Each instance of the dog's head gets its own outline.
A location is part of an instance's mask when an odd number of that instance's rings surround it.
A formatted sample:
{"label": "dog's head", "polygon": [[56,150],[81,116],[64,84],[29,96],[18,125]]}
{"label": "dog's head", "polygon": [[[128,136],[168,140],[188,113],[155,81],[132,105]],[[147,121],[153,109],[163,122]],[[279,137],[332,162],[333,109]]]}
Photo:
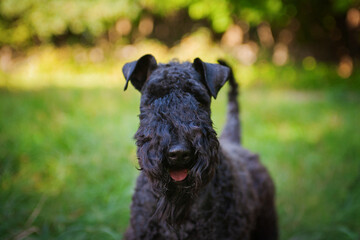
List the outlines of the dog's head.
{"label": "dog's head", "polygon": [[200,189],[210,181],[214,174],[219,159],[218,154],[219,145],[210,116],[210,109],[211,97],[216,98],[218,92],[229,77],[230,69],[222,65],[202,62],[198,57],[193,63],[185,62],[186,63],[171,62],[167,64],[158,64],[152,55],[145,55],[138,60],[124,65],[123,72],[126,80],[125,91],[130,81],[134,87],[142,93],[140,109],[140,125],[135,137],[138,149],[137,154],[140,167],[152,183],[153,189],[160,196],[156,215],[173,225],[180,223],[187,216],[190,206]]}

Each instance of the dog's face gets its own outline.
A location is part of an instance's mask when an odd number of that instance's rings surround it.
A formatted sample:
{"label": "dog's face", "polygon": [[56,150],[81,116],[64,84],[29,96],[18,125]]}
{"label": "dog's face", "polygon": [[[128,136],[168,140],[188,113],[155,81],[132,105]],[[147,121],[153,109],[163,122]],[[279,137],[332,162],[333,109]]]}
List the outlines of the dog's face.
{"label": "dog's face", "polygon": [[152,183],[153,189],[159,196],[157,215],[172,224],[180,223],[187,215],[191,203],[201,188],[209,182],[214,174],[218,161],[218,152],[219,144],[215,132],[212,127],[212,122],[210,116],[210,108],[211,96],[216,97],[217,93],[228,78],[229,68],[220,65],[205,63],[198,59],[192,64],[187,62],[182,64],[175,62],[157,65],[155,59],[150,55],[145,55],[137,61],[126,64],[123,69],[126,80],[130,82],[142,93],[140,111],[140,125],[135,137],[138,149],[137,154],[140,167]]}

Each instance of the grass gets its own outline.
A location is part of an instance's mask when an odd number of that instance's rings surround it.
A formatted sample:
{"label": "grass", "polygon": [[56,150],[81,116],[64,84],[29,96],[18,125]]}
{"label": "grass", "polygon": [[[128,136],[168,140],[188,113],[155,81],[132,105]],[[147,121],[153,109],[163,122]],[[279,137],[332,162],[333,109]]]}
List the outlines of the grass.
{"label": "grass", "polygon": [[[41,90],[0,90],[0,239],[121,239],[129,218],[129,206],[137,172],[135,168],[136,162],[135,145],[132,137],[136,130],[139,99],[139,94],[132,89],[124,93],[120,87],[111,89],[101,88],[45,88]],[[282,239],[301,240],[330,240],[334,239],[358,240],[360,236],[360,140],[359,119],[360,93],[325,91],[291,91],[246,89],[241,97],[245,147],[261,154],[264,164],[269,168],[277,187],[277,201]],[[225,120],[225,90],[213,104],[213,118],[219,132]]]}

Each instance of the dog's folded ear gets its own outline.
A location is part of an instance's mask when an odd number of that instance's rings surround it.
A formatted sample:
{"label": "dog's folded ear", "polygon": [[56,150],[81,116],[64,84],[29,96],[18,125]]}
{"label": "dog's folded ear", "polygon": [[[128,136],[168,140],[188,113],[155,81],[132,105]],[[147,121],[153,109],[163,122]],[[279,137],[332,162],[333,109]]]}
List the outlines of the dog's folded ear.
{"label": "dog's folded ear", "polygon": [[156,59],[150,54],[148,54],[141,57],[141,58],[136,61],[130,62],[125,64],[122,69],[126,82],[124,89],[125,90],[127,89],[129,81],[130,81],[135,88],[140,92],[142,88],[148,77],[155,68],[156,70],[157,64]]}
{"label": "dog's folded ear", "polygon": [[196,58],[194,61],[193,65],[197,72],[198,72],[203,76],[204,82],[204,83],[207,87],[211,95],[212,96],[216,99],[218,93],[221,88],[230,77],[231,75],[231,71],[229,67],[219,64],[215,64],[203,62],[200,58]]}

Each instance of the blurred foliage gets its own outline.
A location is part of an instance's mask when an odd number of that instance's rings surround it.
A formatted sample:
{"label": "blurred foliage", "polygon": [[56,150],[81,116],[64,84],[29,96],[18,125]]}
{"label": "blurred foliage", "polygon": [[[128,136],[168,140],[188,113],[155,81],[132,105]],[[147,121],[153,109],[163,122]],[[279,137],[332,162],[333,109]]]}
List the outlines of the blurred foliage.
{"label": "blurred foliage", "polygon": [[222,1],[212,0],[199,0],[195,1],[183,0],[164,1],[160,0],[94,0],[90,1],[72,0],[1,0],[0,5],[0,44],[8,44],[16,46],[24,46],[38,42],[50,42],[54,37],[69,34],[85,38],[94,39],[104,34],[115,24],[118,19],[125,18],[129,19],[136,24],[143,15],[150,14],[161,16],[168,16],[181,9],[186,9],[189,15],[193,20],[208,19],[211,23],[212,29],[216,32],[224,32],[231,24],[241,20],[245,21],[253,25],[257,25],[264,21],[270,22],[274,26],[286,26],[292,18],[296,18],[303,23],[311,22],[318,20],[322,21],[325,28],[338,16],[345,14],[348,8],[360,5],[358,0],[331,0],[323,1],[269,0],[263,1],[239,0],[226,0]]}
{"label": "blurred foliage", "polygon": [[20,4],[18,0],[4,0],[0,2],[0,42],[8,44],[18,45],[22,46],[30,43],[36,38],[42,42],[51,41],[53,36],[61,35],[69,32],[75,35],[81,34],[84,37],[97,37],[104,33],[119,17],[124,17],[133,18],[139,15],[141,9],[139,5],[136,1],[126,0],[96,0],[92,1],[52,0],[22,0]]}
{"label": "blurred foliage", "polygon": [[150,51],[154,54],[158,62],[167,62],[174,58],[181,61],[192,60],[199,56],[209,62],[216,62],[218,58],[223,58],[232,65],[236,76],[242,88],[267,88],[290,89],[327,89],[350,90],[354,91],[360,89],[360,69],[354,68],[351,75],[344,78],[339,75],[339,66],[335,63],[325,63],[316,61],[313,57],[307,57],[301,62],[297,62],[290,59],[285,65],[277,66],[270,60],[262,59],[251,65],[241,64],[232,50],[224,49],[212,41],[209,33],[205,28],[186,37],[176,46],[169,48],[157,41],[145,40],[135,44],[114,46],[110,45],[86,47],[80,45],[57,47],[48,45],[28,50],[22,59],[8,62],[7,71],[0,71],[0,86],[9,89],[39,89],[53,86],[62,87],[106,87],[124,86],[125,82],[122,76],[122,65],[137,58]]}
{"label": "blurred foliage", "polygon": [[[284,72],[289,72],[288,80],[284,86],[289,86],[288,82],[294,82],[293,86],[310,85],[317,86],[323,82],[328,86],[334,86],[333,81],[352,88],[359,85],[358,71],[360,56],[360,0],[328,0],[322,1],[268,0],[264,1],[234,0],[217,1],[213,0],[177,0],[171,1],[149,0],[94,0],[90,1],[54,0],[22,0],[21,4],[16,0],[1,0],[0,5],[0,75],[9,74],[10,69],[23,69],[24,57],[33,56],[33,49],[39,46],[50,45],[58,47],[68,46],[76,48],[70,58],[75,58],[73,69],[78,67],[77,62],[86,62],[89,58],[92,62],[101,63],[106,59],[110,62],[121,61],[137,57],[150,51],[157,57],[163,53],[180,59],[184,56],[190,61],[194,53],[204,58],[209,56],[215,61],[215,57],[225,56],[237,68],[244,66],[246,74],[244,81],[250,83],[260,82],[264,79],[270,83],[281,71],[277,67],[285,67]],[[143,51],[139,51],[139,46],[150,39],[156,44]],[[200,34],[205,36],[205,45],[191,43]],[[306,74],[295,74],[291,68],[297,72],[301,68]],[[28,61],[36,61],[36,57],[25,61],[26,68]],[[306,77],[299,82],[299,76]],[[309,78],[315,79],[311,84]],[[37,64],[30,63],[33,68]],[[322,62],[329,63],[326,67]],[[263,75],[257,74],[258,69]],[[263,68],[271,71],[264,72]],[[156,49],[161,49],[159,54]],[[48,60],[44,60],[46,66]]]}

